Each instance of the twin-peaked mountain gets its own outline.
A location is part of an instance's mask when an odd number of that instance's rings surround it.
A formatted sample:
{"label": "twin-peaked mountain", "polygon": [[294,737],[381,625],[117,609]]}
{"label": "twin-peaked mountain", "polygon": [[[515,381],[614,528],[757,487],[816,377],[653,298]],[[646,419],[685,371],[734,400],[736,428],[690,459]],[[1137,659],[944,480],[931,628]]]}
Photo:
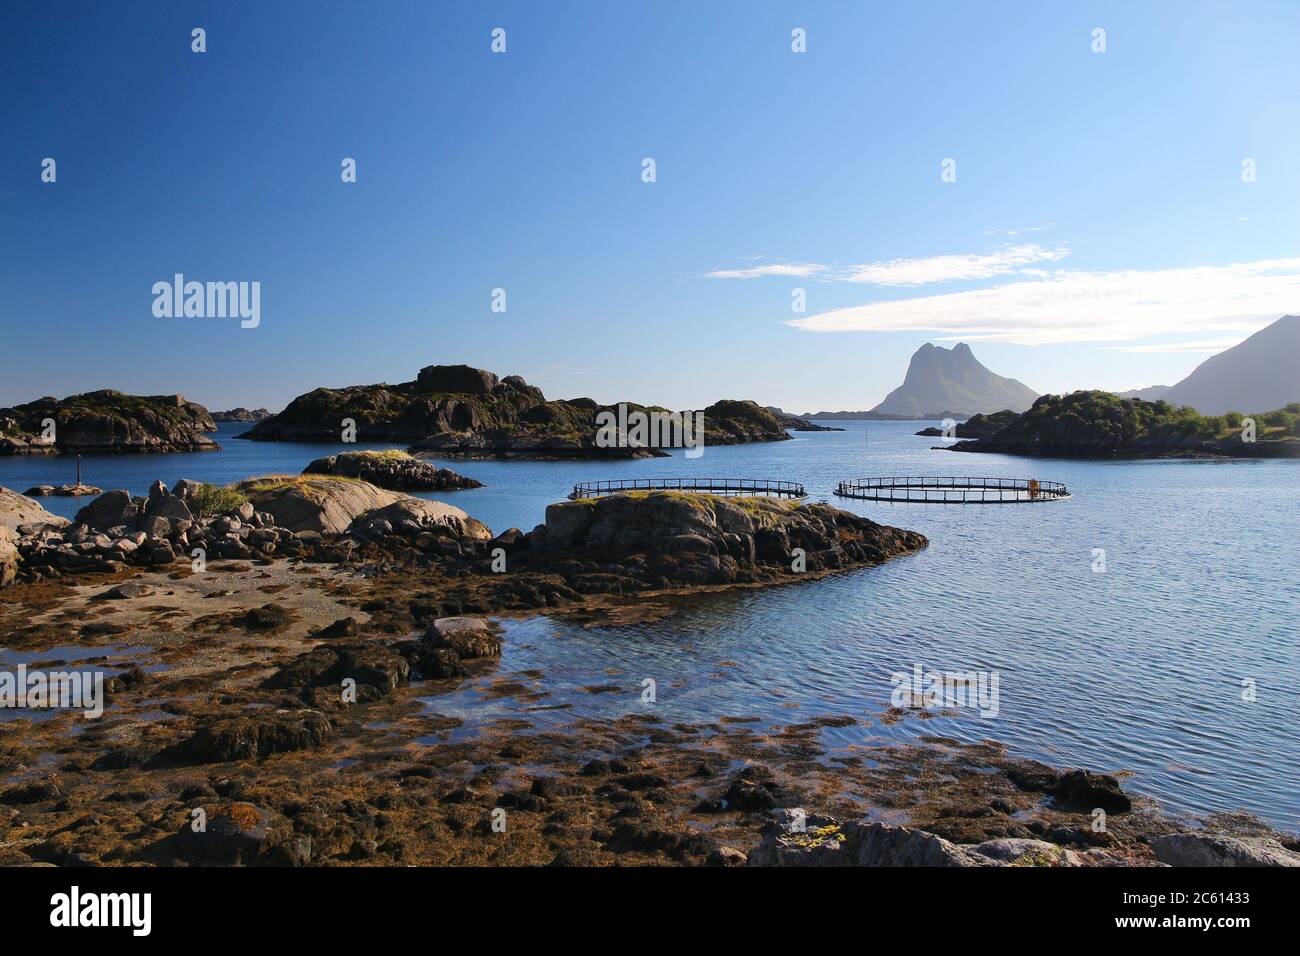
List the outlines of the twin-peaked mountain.
{"label": "twin-peaked mountain", "polygon": [[912,356],[903,384],[889,393],[870,413],[875,415],[924,419],[940,418],[945,416],[962,417],[1008,409],[1018,412],[1028,410],[1038,394],[1017,380],[996,375],[977,360],[968,345],[960,342],[950,350],[927,343]]}

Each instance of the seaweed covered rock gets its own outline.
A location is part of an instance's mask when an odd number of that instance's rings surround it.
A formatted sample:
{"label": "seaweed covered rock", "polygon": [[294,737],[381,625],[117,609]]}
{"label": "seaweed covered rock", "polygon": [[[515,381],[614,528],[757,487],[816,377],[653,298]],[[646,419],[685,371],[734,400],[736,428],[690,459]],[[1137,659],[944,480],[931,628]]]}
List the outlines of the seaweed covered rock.
{"label": "seaweed covered rock", "polygon": [[288,663],[266,682],[267,688],[290,689],[306,692],[314,688],[343,687],[345,681],[355,682],[358,703],[387,695],[408,682],[410,671],[408,661],[383,643],[371,643],[320,646]]}
{"label": "seaweed covered rock", "polygon": [[163,762],[198,764],[265,758],[279,753],[318,748],[332,733],[331,723],[323,714],[314,710],[288,711],[260,712],[215,720],[201,727],[188,739],[162,752],[159,756]]}

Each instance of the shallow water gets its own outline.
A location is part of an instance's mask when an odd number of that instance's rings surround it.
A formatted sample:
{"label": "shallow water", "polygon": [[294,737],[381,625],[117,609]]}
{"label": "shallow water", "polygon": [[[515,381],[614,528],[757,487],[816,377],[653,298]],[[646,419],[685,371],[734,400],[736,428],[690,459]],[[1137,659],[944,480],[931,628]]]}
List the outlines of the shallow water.
{"label": "shallow water", "polygon": [[[656,681],[654,712],[670,721],[756,715],[768,723],[790,723],[825,714],[854,714],[871,726],[826,730],[828,741],[846,744],[870,735],[893,739],[921,733],[1006,742],[1015,753],[1059,764],[1135,773],[1125,785],[1182,812],[1248,809],[1283,827],[1300,826],[1300,629],[1295,620],[1300,597],[1300,463],[1292,461],[1079,462],[931,451],[940,441],[912,434],[926,423],[838,422],[846,432],[800,433],[790,442],[705,449],[703,457],[618,462],[447,462],[449,467],[485,482],[487,487],[433,496],[463,508],[498,532],[513,525],[528,530],[579,480],[694,475],[802,480],[811,495],[882,522],[920,531],[931,539],[925,552],[876,568],[783,587],[694,597],[681,612],[658,622],[613,628],[584,628],[542,618],[512,624],[498,677],[529,668],[543,669],[546,700],[478,702],[487,679],[431,702],[431,710],[474,720],[545,704],[572,703],[572,710],[527,712],[534,723],[565,722],[575,714],[612,715],[641,709],[642,679]],[[224,451],[183,455],[86,457],[82,480],[143,494],[154,478],[226,482],[268,472],[298,472],[311,458],[353,446],[253,443],[232,438],[247,425],[225,425],[218,437]],[[835,499],[830,492],[843,477],[921,474],[1035,478],[1067,482],[1074,496],[1067,500],[1020,506],[889,504]],[[876,719],[891,702],[890,674],[917,666],[948,671],[997,671],[998,715],[983,718],[974,710],[889,726]],[[72,461],[62,458],[0,459],[0,485],[22,491],[33,484],[71,481]],[[84,501],[46,498],[47,507],[70,517]],[[581,688],[614,683],[621,691],[593,694]],[[1243,701],[1243,680],[1255,681],[1256,700]],[[1097,573],[1095,549],[1105,549],[1105,570]]]}

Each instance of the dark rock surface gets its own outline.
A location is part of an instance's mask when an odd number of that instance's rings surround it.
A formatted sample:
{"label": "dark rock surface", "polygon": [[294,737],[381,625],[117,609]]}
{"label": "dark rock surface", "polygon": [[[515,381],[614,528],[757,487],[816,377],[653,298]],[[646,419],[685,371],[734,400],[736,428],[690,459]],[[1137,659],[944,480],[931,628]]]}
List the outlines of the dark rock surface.
{"label": "dark rock surface", "polygon": [[303,469],[304,474],[338,475],[360,479],[383,489],[402,491],[441,491],[481,487],[481,482],[444,468],[438,468],[424,461],[405,454],[366,452],[347,452],[314,460]]}

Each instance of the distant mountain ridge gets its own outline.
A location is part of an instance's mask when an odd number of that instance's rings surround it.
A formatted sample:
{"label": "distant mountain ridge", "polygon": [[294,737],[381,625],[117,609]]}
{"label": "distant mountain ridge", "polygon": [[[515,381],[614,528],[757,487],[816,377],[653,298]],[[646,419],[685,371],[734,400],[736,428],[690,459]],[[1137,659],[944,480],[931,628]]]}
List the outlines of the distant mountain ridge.
{"label": "distant mountain ridge", "polygon": [[1300,315],[1286,315],[1252,335],[1237,345],[1205,360],[1186,377],[1159,397],[1173,405],[1191,406],[1204,415],[1217,415],[1230,411],[1249,412],[1281,408],[1300,399]]}
{"label": "distant mountain ridge", "polygon": [[912,356],[903,384],[889,393],[884,401],[871,410],[871,414],[923,419],[945,417],[962,417],[1005,410],[1023,412],[1032,406],[1039,394],[1017,380],[996,375],[978,361],[968,345],[960,342],[950,350],[927,342]]}

